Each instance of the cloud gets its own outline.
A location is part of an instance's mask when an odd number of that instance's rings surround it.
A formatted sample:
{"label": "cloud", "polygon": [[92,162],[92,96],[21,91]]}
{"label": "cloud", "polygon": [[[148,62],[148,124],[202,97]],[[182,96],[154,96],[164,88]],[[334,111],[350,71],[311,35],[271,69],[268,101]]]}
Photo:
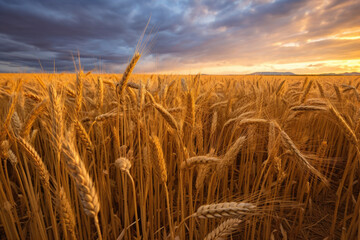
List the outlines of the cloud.
{"label": "cloud", "polygon": [[34,1],[15,0],[0,2],[0,71],[40,71],[39,60],[46,71],[53,71],[54,59],[58,71],[74,71],[72,54],[80,53],[82,64],[87,70],[95,68],[101,63],[109,71],[121,71],[131,56],[150,16],[151,20],[148,33],[150,39],[153,39],[148,46],[149,51],[140,62],[137,71],[157,72],[214,70],[226,66],[233,71],[237,65],[241,69],[258,68],[277,64],[310,62],[333,60],[348,60],[360,58],[360,14],[360,2],[356,0],[331,0],[327,1],[313,0],[246,0],[242,1],[208,0],[167,1],[163,0],[120,1],[110,0],[70,1],[40,0]]}

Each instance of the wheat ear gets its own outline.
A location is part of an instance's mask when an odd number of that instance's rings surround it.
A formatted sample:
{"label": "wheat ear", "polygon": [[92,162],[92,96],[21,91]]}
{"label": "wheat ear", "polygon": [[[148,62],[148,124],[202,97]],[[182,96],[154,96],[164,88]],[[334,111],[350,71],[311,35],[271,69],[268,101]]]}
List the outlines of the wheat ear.
{"label": "wheat ear", "polygon": [[167,169],[165,161],[163,154],[162,148],[158,137],[157,136],[153,136],[149,138],[150,147],[151,151],[152,159],[154,166],[153,170],[154,169],[156,174],[161,181],[161,182],[166,183],[167,181]]}
{"label": "wheat ear", "polygon": [[40,177],[40,179],[45,188],[50,189],[49,178],[50,180],[50,175],[44,163],[41,158],[37,152],[26,140],[21,137],[18,137],[17,140],[18,143],[23,149],[29,157]]}
{"label": "wheat ear", "polygon": [[156,136],[151,136],[149,139],[150,146],[153,163],[155,167],[152,169],[154,169],[156,174],[163,184],[165,189],[167,205],[169,207],[167,208],[169,223],[170,231],[172,239],[175,239],[174,234],[173,221],[171,215],[171,211],[170,213],[171,207],[169,197],[169,192],[167,186],[167,169],[161,145],[158,137]]}
{"label": "wheat ear", "polygon": [[117,87],[118,95],[121,96],[122,96],[124,90],[127,85],[127,83],[134,68],[139,59],[140,59],[141,55],[139,52],[136,52],[133,56],[124,73],[123,74],[122,78],[120,82]]}
{"label": "wheat ear", "polygon": [[102,108],[103,104],[104,92],[103,87],[104,89],[103,85],[103,81],[101,77],[98,77],[97,82],[97,108],[100,109]]}
{"label": "wheat ear", "polygon": [[64,187],[60,187],[58,191],[57,199],[56,204],[59,211],[60,215],[64,222],[65,227],[70,233],[73,239],[77,239],[76,236],[75,230],[76,222],[74,213],[69,201],[63,188]]}
{"label": "wheat ear", "polygon": [[216,110],[213,115],[211,124],[210,133],[210,137],[214,135],[217,125],[218,117],[218,113]]}
{"label": "wheat ear", "polygon": [[326,111],[327,109],[323,107],[317,106],[310,106],[304,105],[306,106],[297,106],[290,108],[290,110],[295,111]]}
{"label": "wheat ear", "polygon": [[63,150],[62,152],[69,172],[71,176],[74,180],[86,215],[94,217],[99,213],[100,207],[98,196],[96,190],[87,170],[84,164],[76,150],[73,143],[70,143],[70,140],[68,140],[63,143]]}
{"label": "wheat ear", "polygon": [[358,140],[355,133],[354,132],[349,125],[341,115],[331,103],[329,101],[328,106],[328,108],[330,112],[335,118],[336,119],[338,124],[343,130],[350,141],[350,142],[356,146],[357,146]]}
{"label": "wheat ear", "polygon": [[186,103],[186,112],[185,121],[189,126],[194,127],[195,121],[195,107],[194,96],[193,91],[189,91],[187,94]]}
{"label": "wheat ear", "polygon": [[31,128],[33,124],[37,118],[39,116],[46,106],[47,100],[44,100],[36,106],[29,114],[23,124],[21,132],[21,136],[24,137],[28,136]]}
{"label": "wheat ear", "polygon": [[74,123],[74,125],[76,132],[85,146],[89,153],[92,153],[93,151],[93,145],[90,138],[82,124],[79,120],[75,120]]}
{"label": "wheat ear", "polygon": [[174,130],[178,131],[178,124],[173,116],[162,106],[160,104],[154,103],[153,105],[155,108],[162,116],[165,120]]}
{"label": "wheat ear", "polygon": [[196,157],[192,157],[183,162],[182,161],[181,168],[187,168],[192,167],[197,165],[206,164],[217,164],[221,162],[221,159],[217,157],[205,156],[194,156]]}
{"label": "wheat ear", "polygon": [[223,222],[205,237],[204,240],[219,240],[224,239],[238,229],[239,225],[241,224],[242,220],[235,218],[231,219],[229,219]]}
{"label": "wheat ear", "polygon": [[61,99],[53,85],[49,85],[49,95],[51,107],[50,106],[51,112],[52,125],[53,137],[52,135],[55,145],[56,149],[58,153],[61,151],[61,147],[63,135],[63,108],[62,104]]}
{"label": "wheat ear", "polygon": [[285,80],[283,80],[278,87],[276,91],[276,95],[279,95],[282,91],[284,88]]}
{"label": "wheat ear", "polygon": [[19,93],[17,92],[15,92],[12,97],[10,106],[3,125],[4,125],[3,128],[5,128],[9,125],[13,115],[15,111],[16,104],[19,96]]}
{"label": "wheat ear", "polygon": [[321,97],[324,98],[325,98],[325,94],[322,86],[317,80],[316,82],[317,86]]}
{"label": "wheat ear", "polygon": [[232,163],[236,158],[239,152],[239,151],[245,142],[246,138],[242,136],[243,137],[240,137],[233,143],[229,149],[225,154],[222,159],[221,163],[221,167],[219,168],[220,172],[223,168],[223,167],[230,166]]}
{"label": "wheat ear", "polygon": [[83,94],[83,79],[80,72],[79,74],[78,72],[76,80],[76,91],[75,104],[75,108],[76,112],[79,112],[81,110]]}
{"label": "wheat ear", "polygon": [[17,111],[15,111],[11,119],[11,123],[13,130],[14,134],[17,136],[19,135],[22,128],[22,123],[18,114]]}
{"label": "wheat ear", "polygon": [[123,115],[118,113],[119,112],[114,112],[112,111],[110,112],[96,116],[95,118],[95,122],[102,122],[108,120],[117,118],[120,114],[121,117]]}
{"label": "wheat ear", "polygon": [[100,204],[97,192],[94,185],[92,180],[85,166],[78,153],[75,149],[74,143],[70,139],[69,135],[62,145],[62,151],[68,171],[70,175],[73,179],[79,195],[81,203],[83,207],[85,214],[94,218],[95,223],[98,233],[100,239],[102,239],[98,219],[98,213],[100,209]]}
{"label": "wheat ear", "polygon": [[339,102],[342,102],[342,96],[340,91],[337,85],[334,84],[333,86],[334,88]]}
{"label": "wheat ear", "polygon": [[214,204],[204,205],[198,208],[197,210],[193,215],[193,217],[204,218],[213,218],[240,217],[244,215],[246,215],[253,214],[256,209],[256,205],[252,204],[253,203],[237,202],[223,202],[225,203],[220,203]]}
{"label": "wheat ear", "polygon": [[322,173],[321,173],[308,162],[306,158],[295,145],[291,139],[284,130],[280,130],[282,141],[286,147],[287,148],[291,151],[300,164],[310,171],[310,172],[316,176],[327,186],[329,186],[329,184],[328,180],[324,177]]}
{"label": "wheat ear", "polygon": [[42,98],[37,95],[34,94],[30,92],[25,92],[24,95],[25,97],[31,99],[36,102],[41,102],[42,100]]}
{"label": "wheat ear", "polygon": [[312,86],[313,80],[311,80],[307,86],[300,100],[301,103],[304,103],[309,94],[310,91]]}

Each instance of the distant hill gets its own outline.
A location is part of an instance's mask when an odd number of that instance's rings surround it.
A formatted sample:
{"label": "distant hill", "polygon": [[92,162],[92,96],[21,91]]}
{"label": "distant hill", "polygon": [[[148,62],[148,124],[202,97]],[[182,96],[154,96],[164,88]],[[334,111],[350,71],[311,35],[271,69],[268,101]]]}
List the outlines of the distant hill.
{"label": "distant hill", "polygon": [[360,73],[358,72],[347,72],[338,74],[334,73],[324,73],[319,75],[326,76],[342,76],[340,75],[347,76],[355,76],[359,75],[360,77]]}
{"label": "distant hill", "polygon": [[291,72],[255,72],[248,75],[297,75]]}

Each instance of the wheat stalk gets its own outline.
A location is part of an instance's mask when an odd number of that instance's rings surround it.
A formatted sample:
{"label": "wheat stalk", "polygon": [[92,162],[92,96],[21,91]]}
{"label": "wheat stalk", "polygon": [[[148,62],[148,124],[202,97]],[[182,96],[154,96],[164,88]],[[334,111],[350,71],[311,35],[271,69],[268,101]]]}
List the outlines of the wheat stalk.
{"label": "wheat stalk", "polygon": [[128,159],[124,157],[121,157],[117,159],[114,164],[117,168],[126,173],[130,179],[132,183],[133,191],[133,197],[135,213],[136,222],[136,226],[138,238],[141,238],[139,224],[137,220],[138,218],[137,207],[136,194],[135,183],[130,173],[131,163]]}
{"label": "wheat stalk", "polygon": [[103,81],[101,77],[98,77],[97,82],[97,108],[100,109],[103,107],[104,91]]}
{"label": "wheat stalk", "polygon": [[75,111],[78,112],[81,110],[83,95],[83,80],[80,71],[80,73],[77,74],[76,81],[76,89],[75,106]]}

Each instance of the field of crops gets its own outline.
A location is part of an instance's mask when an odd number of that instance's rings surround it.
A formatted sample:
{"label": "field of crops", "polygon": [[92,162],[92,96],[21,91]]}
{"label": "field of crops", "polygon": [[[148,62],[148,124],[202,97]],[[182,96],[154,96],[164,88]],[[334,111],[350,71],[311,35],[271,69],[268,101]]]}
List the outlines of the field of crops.
{"label": "field of crops", "polygon": [[80,71],[76,74],[0,74],[0,204],[0,238],[17,239],[263,239],[358,239],[360,235],[359,160],[360,114],[359,78],[355,77],[313,76],[261,76],[160,75],[94,74]]}

